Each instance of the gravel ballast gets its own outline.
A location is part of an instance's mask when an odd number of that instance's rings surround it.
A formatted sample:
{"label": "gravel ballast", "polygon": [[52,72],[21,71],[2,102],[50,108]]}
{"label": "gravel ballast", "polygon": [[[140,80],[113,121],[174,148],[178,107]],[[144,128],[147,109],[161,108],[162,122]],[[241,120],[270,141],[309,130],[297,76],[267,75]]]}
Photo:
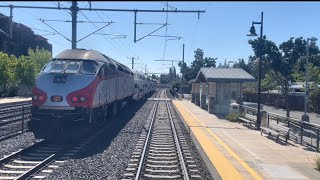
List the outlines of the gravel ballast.
{"label": "gravel ballast", "polygon": [[122,175],[129,162],[130,157],[141,133],[145,127],[146,122],[150,115],[154,102],[149,101],[147,102],[141,102],[133,104],[124,108],[118,117],[112,119],[111,127],[109,129],[105,134],[94,141],[99,143],[97,143],[82,153],[80,153],[75,157],[66,161],[63,165],[46,177],[46,179],[112,179],[119,179]]}
{"label": "gravel ballast", "polygon": [[10,138],[2,141],[0,141],[0,158],[1,158],[12,153],[24,148],[28,147],[35,143],[36,141],[34,137],[33,133],[29,132],[25,132],[25,133]]}

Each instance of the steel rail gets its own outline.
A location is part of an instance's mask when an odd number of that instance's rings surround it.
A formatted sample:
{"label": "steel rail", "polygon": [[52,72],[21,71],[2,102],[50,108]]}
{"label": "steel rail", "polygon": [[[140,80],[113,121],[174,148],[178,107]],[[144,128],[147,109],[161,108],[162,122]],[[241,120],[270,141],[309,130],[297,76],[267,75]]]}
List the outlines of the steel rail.
{"label": "steel rail", "polygon": [[167,99],[166,101],[166,105],[170,121],[171,126],[172,128],[173,134],[175,141],[176,147],[178,152],[179,158],[181,165],[182,171],[184,178],[184,180],[189,180],[189,177],[187,169],[182,153],[178,138],[178,136],[176,132],[175,125],[174,125],[172,117],[168,103]]}
{"label": "steel rail", "polygon": [[[159,100],[157,100],[156,103],[153,113],[150,125],[147,136],[144,147],[139,164],[137,174],[136,172],[135,180],[139,180],[141,173],[146,154],[148,147],[149,142],[151,138],[150,139],[151,135],[151,132],[153,128],[155,116],[158,109]],[[159,98],[161,94],[162,90],[163,91],[162,89],[159,93]]]}

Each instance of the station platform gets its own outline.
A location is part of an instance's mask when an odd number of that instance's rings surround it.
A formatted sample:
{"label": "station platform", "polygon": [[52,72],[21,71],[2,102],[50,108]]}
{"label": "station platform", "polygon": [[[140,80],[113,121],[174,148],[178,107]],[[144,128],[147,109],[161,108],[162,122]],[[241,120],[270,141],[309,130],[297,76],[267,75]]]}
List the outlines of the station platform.
{"label": "station platform", "polygon": [[181,100],[173,100],[172,102],[183,119],[184,124],[190,133],[192,139],[214,179],[267,179],[271,180],[276,179],[297,179],[301,180],[308,179],[320,179],[320,171],[316,170],[315,161],[316,157],[320,157],[320,153],[308,150],[304,147],[289,140],[287,144],[281,140],[277,144],[273,138],[268,139],[266,133],[261,136],[260,131],[249,129],[241,124],[223,119],[219,119],[216,115],[211,114],[190,102],[190,100],[183,99]]}
{"label": "station platform", "polygon": [[32,98],[30,97],[8,97],[4,98],[0,98],[0,106],[13,105],[18,103],[22,103],[26,102],[25,103],[29,102],[31,103]]}

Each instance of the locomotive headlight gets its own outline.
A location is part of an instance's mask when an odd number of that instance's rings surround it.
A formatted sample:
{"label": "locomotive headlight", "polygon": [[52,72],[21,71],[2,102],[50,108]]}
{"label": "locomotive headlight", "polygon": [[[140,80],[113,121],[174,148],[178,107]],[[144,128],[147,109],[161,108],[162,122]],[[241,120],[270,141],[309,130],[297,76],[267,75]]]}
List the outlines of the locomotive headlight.
{"label": "locomotive headlight", "polygon": [[86,97],[82,96],[81,95],[80,100],[81,102],[85,102],[86,101]]}

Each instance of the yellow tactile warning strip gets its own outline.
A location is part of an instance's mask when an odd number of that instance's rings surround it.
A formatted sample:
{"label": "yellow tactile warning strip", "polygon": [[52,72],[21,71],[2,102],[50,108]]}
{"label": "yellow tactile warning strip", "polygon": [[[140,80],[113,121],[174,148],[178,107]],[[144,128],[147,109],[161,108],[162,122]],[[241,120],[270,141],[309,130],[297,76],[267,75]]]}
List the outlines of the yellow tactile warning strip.
{"label": "yellow tactile warning strip", "polygon": [[174,100],[173,102],[175,106],[182,116],[190,128],[190,129],[199,142],[201,146],[218,172],[222,179],[240,179],[244,179],[239,172],[225,157],[222,152],[220,152],[216,146],[210,141],[202,131],[202,130],[196,127],[191,127],[193,126],[197,126],[198,124],[192,116],[188,112],[184,110],[183,104],[182,104],[178,101]]}
{"label": "yellow tactile warning strip", "polygon": [[197,120],[200,125],[205,128],[207,132],[221,144],[230,154],[233,157],[256,179],[263,179],[246,163],[234,152],[216,135],[200,120],[187,108],[178,100],[172,100],[177,109],[183,117],[186,122],[190,128],[190,129],[194,134],[205,152],[217,170],[220,175],[222,179],[244,179],[237,170],[231,163],[230,161],[226,159],[222,152],[220,152],[217,148],[199,128],[193,127],[199,125],[194,121]]}

